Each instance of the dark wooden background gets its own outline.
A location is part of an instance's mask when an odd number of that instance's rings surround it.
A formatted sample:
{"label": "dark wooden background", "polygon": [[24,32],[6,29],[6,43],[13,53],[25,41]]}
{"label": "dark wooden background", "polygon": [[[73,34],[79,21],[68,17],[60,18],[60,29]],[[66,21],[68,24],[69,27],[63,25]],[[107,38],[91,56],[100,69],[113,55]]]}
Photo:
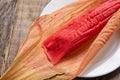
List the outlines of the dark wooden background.
{"label": "dark wooden background", "polygon": [[[29,26],[40,14],[42,10],[45,6],[50,0],[0,0],[0,75],[2,75],[11,64],[14,59],[16,55],[20,45],[23,40],[24,39],[27,32],[29,28]],[[95,78],[77,78],[74,80],[120,80],[120,69],[118,69],[113,72],[107,75]],[[110,66],[109,64],[108,66]]]}

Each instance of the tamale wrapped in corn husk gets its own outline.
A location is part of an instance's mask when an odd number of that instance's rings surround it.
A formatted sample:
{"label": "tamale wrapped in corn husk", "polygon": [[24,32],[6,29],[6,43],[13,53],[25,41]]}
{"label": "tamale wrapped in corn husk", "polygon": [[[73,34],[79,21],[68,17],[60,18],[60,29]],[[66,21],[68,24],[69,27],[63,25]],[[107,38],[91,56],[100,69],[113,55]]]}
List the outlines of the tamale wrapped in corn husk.
{"label": "tamale wrapped in corn husk", "polygon": [[[96,35],[83,45],[62,59],[58,64],[54,65],[48,60],[46,55],[45,54],[43,49],[41,46],[41,41],[42,41],[47,37],[55,32],[55,31],[60,29],[61,27],[62,26],[66,24],[71,20],[79,15],[83,14],[83,13],[101,3],[107,1],[105,0],[81,0],[77,2],[76,2],[65,7],[59,10],[47,15],[39,17],[31,26],[30,30],[25,40],[21,46],[19,50],[19,52],[10,68],[7,71],[1,78],[0,80],[70,80],[74,78],[84,70],[85,68],[97,53],[105,44],[109,39],[114,32],[115,31],[116,31],[120,24],[120,10],[110,19],[108,23],[98,36]],[[97,47],[97,49],[96,51],[92,50],[93,47]],[[104,35],[106,38],[101,37]],[[101,42],[104,41],[104,44]],[[99,45],[101,46],[96,46]],[[91,52],[93,53],[88,53]]]}

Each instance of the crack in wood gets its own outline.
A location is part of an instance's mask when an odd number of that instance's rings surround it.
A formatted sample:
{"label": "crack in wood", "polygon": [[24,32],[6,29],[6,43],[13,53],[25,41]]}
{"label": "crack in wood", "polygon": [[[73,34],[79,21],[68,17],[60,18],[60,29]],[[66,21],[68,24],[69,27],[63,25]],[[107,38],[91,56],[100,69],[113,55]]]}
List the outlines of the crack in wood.
{"label": "crack in wood", "polygon": [[56,74],[48,78],[42,79],[45,80],[50,80],[58,76],[62,76],[66,74],[64,73],[60,73],[62,74]]}

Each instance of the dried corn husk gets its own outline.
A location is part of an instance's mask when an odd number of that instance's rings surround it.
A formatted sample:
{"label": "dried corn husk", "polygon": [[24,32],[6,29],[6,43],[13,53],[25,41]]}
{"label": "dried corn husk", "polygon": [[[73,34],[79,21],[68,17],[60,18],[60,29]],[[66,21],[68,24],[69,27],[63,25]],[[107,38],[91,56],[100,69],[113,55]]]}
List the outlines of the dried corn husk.
{"label": "dried corn husk", "polygon": [[[40,17],[33,23],[31,28],[29,32],[27,37],[23,43],[15,60],[12,65],[8,70],[1,78],[1,80],[51,80],[69,80],[73,78],[79,74],[80,66],[87,54],[87,52],[90,46],[96,37],[96,36],[94,37],[82,46],[75,51],[73,52],[69,55],[62,59],[60,63],[56,65],[51,64],[48,60],[41,46],[41,39],[43,40],[57,30],[61,28],[61,26],[65,25],[66,24],[71,20],[79,15],[80,15],[86,11],[107,0],[81,0],[79,1],[74,3],[57,11],[47,15]],[[42,33],[41,28],[42,26],[43,31]]]}

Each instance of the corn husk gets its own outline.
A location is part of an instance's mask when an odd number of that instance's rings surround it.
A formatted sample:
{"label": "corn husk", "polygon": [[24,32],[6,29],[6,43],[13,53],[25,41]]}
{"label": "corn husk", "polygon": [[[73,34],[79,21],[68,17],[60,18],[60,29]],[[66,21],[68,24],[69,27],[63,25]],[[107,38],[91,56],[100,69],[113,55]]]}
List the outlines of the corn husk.
{"label": "corn husk", "polygon": [[[95,39],[97,35],[95,36],[90,40],[73,52],[71,52],[71,54],[65,57],[56,65],[51,64],[51,63],[47,58],[42,47],[41,46],[41,42],[45,39],[50,35],[54,33],[55,31],[60,29],[61,27],[61,26],[65,25],[74,18],[82,14],[88,10],[100,4],[107,0],[81,0],[77,2],[76,2],[65,7],[61,9],[50,14],[39,17],[32,25],[30,30],[25,40],[21,46],[19,50],[19,52],[13,63],[9,69],[7,71],[1,78],[0,80],[70,80],[77,76],[80,72],[81,74],[81,70],[83,71],[83,70],[89,62],[84,62],[87,64],[81,69],[80,66],[85,63],[83,63],[85,58],[87,57],[89,48]],[[42,26],[42,31],[41,29]]]}

